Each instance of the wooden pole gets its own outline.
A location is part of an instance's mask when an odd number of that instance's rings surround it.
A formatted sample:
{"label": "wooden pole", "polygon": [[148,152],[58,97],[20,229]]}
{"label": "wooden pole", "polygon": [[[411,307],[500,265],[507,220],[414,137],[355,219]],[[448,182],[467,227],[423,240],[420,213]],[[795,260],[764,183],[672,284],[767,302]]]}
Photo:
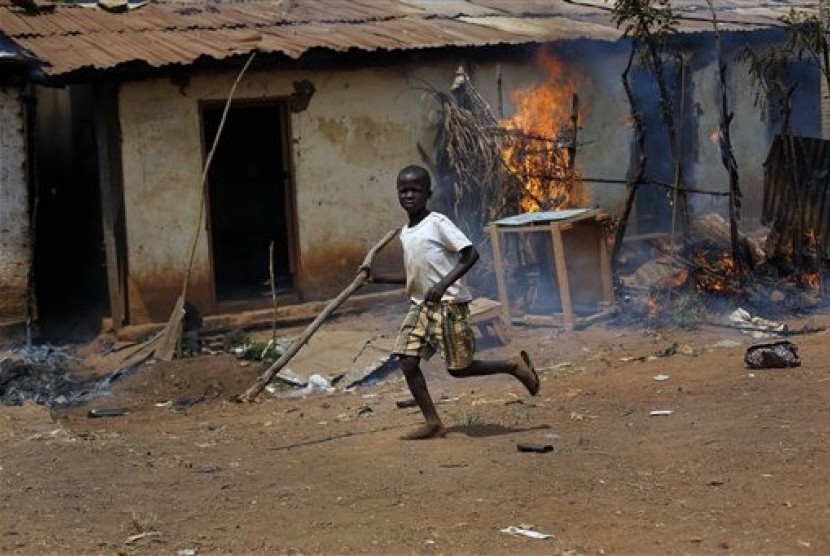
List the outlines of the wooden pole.
{"label": "wooden pole", "polygon": [[729,205],[730,245],[733,259],[739,270],[739,278],[742,284],[744,280],[739,240],[738,220],[740,220],[741,194],[739,183],[739,177],[737,163],[733,153],[730,129],[734,114],[729,111],[726,78],[726,63],[723,56],[723,52],[714,0],[707,0],[712,15],[718,64],[718,78],[721,96],[720,103],[719,142],[719,148],[723,164],[728,173],[729,181]]}
{"label": "wooden pole", "polygon": [[674,136],[677,143],[675,148],[673,194],[672,201],[671,232],[671,250],[675,252],[676,223],[678,218],[678,207],[684,245],[689,239],[689,225],[688,202],[684,188],[683,179],[684,181],[682,161],[685,96],[685,77],[686,69],[685,62],[682,56],[677,56],[680,68],[678,79],[681,96],[679,108],[679,129]]}
{"label": "wooden pole", "polygon": [[637,107],[629,76],[637,49],[636,41],[630,52],[628,62],[622,76],[622,82],[629,103],[630,115],[634,133],[634,144],[636,149],[637,163],[633,172],[629,177],[627,184],[627,193],[623,211],[618,223],[611,255],[612,270],[615,268],[625,235],[630,215],[635,203],[637,190],[644,178],[647,161],[645,149],[645,130],[641,115]]}
{"label": "wooden pole", "polygon": [[116,181],[120,178],[113,173],[116,158],[111,147],[116,141],[112,127],[118,120],[116,102],[117,88],[109,83],[96,85],[94,89],[95,109],[94,119],[97,144],[99,179],[99,191],[101,202],[101,213],[106,272],[111,321],[114,330],[118,330],[125,324],[126,314],[125,291],[122,268],[122,258],[117,245],[117,221],[121,197],[116,192]]}
{"label": "wooden pole", "polygon": [[271,339],[272,343],[276,342],[277,309],[277,300],[274,269],[274,240],[271,240],[269,247],[269,275],[270,287],[272,302],[272,335]]}
{"label": "wooden pole", "polygon": [[503,82],[502,77],[501,66],[499,63],[496,67],[497,100],[497,111],[499,119],[504,120],[503,88]]}
{"label": "wooden pole", "polygon": [[[241,402],[252,402],[272,380],[276,375],[296,354],[308,341],[323,323],[325,319],[366,282],[368,275],[367,271],[360,270],[352,282],[335,298],[330,301],[307,328],[269,368],[259,376],[255,383],[236,399]],[[401,229],[397,228],[390,231],[376,244],[368,252],[360,268],[370,268],[377,253],[397,235]]]}
{"label": "wooden pole", "polygon": [[575,92],[572,97],[572,113],[570,118],[571,126],[570,143],[568,147],[569,158],[568,163],[569,170],[573,170],[575,166],[575,160],[577,152],[577,138],[579,127],[578,113],[579,109],[579,97]]}
{"label": "wooden pole", "polygon": [[504,324],[507,329],[508,334],[512,334],[511,314],[510,313],[508,293],[506,282],[504,262],[502,257],[501,236],[497,225],[491,222],[488,226],[493,254],[493,261],[496,278],[497,288]]}

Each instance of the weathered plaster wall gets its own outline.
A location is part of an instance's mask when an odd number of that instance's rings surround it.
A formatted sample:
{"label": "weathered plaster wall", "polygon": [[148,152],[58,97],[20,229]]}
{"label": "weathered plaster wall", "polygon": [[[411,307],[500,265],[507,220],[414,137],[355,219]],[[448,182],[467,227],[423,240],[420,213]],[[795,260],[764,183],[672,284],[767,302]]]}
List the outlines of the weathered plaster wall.
{"label": "weathered plaster wall", "polygon": [[619,44],[592,44],[578,43],[563,46],[559,54],[574,73],[575,82],[579,84],[580,108],[580,126],[576,162],[576,166],[586,180],[583,185],[583,199],[586,206],[601,206],[610,213],[616,215],[621,212],[625,194],[625,185],[587,180],[624,180],[632,159],[632,145],[633,135],[630,123],[630,107],[622,84],[621,75],[627,61],[627,46]]}
{"label": "weathered plaster wall", "polygon": [[[759,225],[763,198],[763,163],[770,145],[771,138],[768,123],[764,121],[759,107],[755,105],[749,73],[745,66],[733,66],[727,72],[728,85],[727,102],[733,117],[730,134],[733,151],[738,167],[740,188],[742,192],[742,218],[746,229]],[[720,191],[729,191],[729,177],[721,158],[719,144],[716,139],[719,127],[721,95],[717,64],[714,62],[694,74],[694,91],[699,122],[697,139],[698,153],[696,164],[689,169],[690,177],[695,186],[701,189]],[[726,197],[713,197],[691,195],[691,207],[697,212],[717,211],[724,215],[728,214],[728,202]]]}
{"label": "weathered plaster wall", "polygon": [[[133,322],[164,319],[165,306],[168,313],[181,289],[190,251],[190,246],[197,229],[204,230],[197,220],[200,209],[200,183],[201,149],[197,99],[179,93],[168,80],[156,80],[127,85],[122,88],[119,106],[123,138],[122,150],[129,267],[129,296]],[[208,298],[209,270],[205,238],[202,232],[194,261],[189,289],[193,297],[202,302]]]}
{"label": "weathered plaster wall", "polygon": [[[415,142],[430,142],[425,133],[426,113],[413,78],[406,67],[335,72],[262,72],[246,74],[234,96],[239,100],[278,98],[292,94],[295,80],[309,79],[317,89],[306,111],[292,115],[293,151],[300,258],[297,276],[306,298],[320,298],[340,289],[351,280],[368,247],[402,219],[394,192],[394,178],[400,166],[419,161]],[[228,93],[236,74],[229,74],[194,77],[184,90],[163,79],[124,84],[120,96],[120,114],[123,137],[123,160],[130,282],[130,305],[133,321],[165,319],[181,287],[199,210],[202,155],[198,101],[222,101]],[[213,303],[209,247],[202,225],[188,296],[209,312]],[[388,260],[395,258],[395,246],[383,256]],[[444,72],[451,81],[452,69]]]}
{"label": "weathered plaster wall", "polygon": [[28,198],[26,176],[24,118],[20,97],[21,91],[15,87],[0,88],[0,326],[25,322],[27,315],[27,286],[30,263],[30,235],[28,213]]}
{"label": "weathered plaster wall", "polygon": [[[420,80],[440,80],[440,75],[452,75],[450,66],[433,70],[402,67],[316,74],[310,77],[318,89],[308,109],[294,117],[295,161],[301,266],[304,287],[307,292],[332,292],[333,286],[340,288],[351,280],[367,249],[387,231],[403,223],[403,212],[397,204],[394,185],[397,173],[403,166],[420,161],[415,143],[429,144],[430,139],[426,132],[426,107],[421,99]],[[396,242],[385,254],[394,253],[398,247]]]}

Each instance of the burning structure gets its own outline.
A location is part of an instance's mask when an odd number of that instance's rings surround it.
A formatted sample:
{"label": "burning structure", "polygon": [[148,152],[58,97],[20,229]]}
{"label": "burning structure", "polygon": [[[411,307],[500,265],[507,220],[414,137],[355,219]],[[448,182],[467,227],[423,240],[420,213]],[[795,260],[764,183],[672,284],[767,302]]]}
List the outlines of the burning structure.
{"label": "burning structure", "polygon": [[[639,166],[627,181],[629,194],[622,216],[609,220],[598,251],[586,256],[593,260],[577,279],[600,276],[596,295],[590,296],[589,315],[611,304],[609,267],[612,262],[618,299],[624,301],[635,318],[675,318],[681,324],[690,324],[703,318],[707,310],[747,305],[766,313],[808,309],[821,305],[824,292],[822,276],[827,271],[827,221],[828,169],[822,165],[824,141],[788,135],[774,139],[765,167],[762,223],[771,225],[748,234],[737,229],[742,196],[738,183],[738,172],[728,129],[732,114],[726,119],[726,92],[716,142],[729,180],[725,191],[695,187],[680,168],[684,154],[676,151],[675,115],[660,114],[669,121],[671,156],[675,160],[673,182],[662,182],[647,176],[642,108],[632,91],[628,91],[640,153]],[[481,181],[495,182],[496,197],[509,197],[512,192],[516,216],[491,219],[489,237],[498,292],[506,320],[517,320],[507,305],[511,281],[525,312],[524,321],[542,322],[532,314],[551,312],[563,318],[553,321],[573,325],[574,317],[568,274],[577,266],[568,259],[586,258],[585,243],[565,255],[560,226],[553,223],[573,216],[568,209],[589,210],[580,194],[586,181],[598,183],[614,181],[582,177],[575,165],[581,121],[577,85],[561,78],[561,64],[543,51],[539,63],[548,73],[542,84],[512,93],[517,113],[494,128],[495,117],[461,71],[453,88],[460,107],[476,105],[465,119],[443,124],[444,133],[484,137],[475,146],[486,145],[489,156],[500,151],[502,165]],[[658,211],[644,220],[661,223],[642,233],[625,234],[638,187],[645,185],[665,189],[667,202],[650,207]],[[458,177],[464,172],[453,161],[479,158],[474,150],[457,152],[438,173]],[[728,219],[714,211],[703,211],[701,198],[728,200]],[[506,249],[502,238],[506,226],[520,226],[511,230],[526,235]],[[540,303],[540,282],[554,295]],[[614,242],[612,261],[608,259],[606,240]],[[482,207],[505,206],[511,203],[489,203],[484,195]],[[466,217],[455,203],[456,216],[463,221]],[[552,237],[540,237],[532,232],[549,231]],[[473,131],[452,129],[456,125],[472,127]],[[442,140],[443,145],[456,144],[451,138]],[[475,181],[476,176],[465,175],[464,180]]]}
{"label": "burning structure", "polygon": [[509,172],[522,184],[519,202],[520,212],[547,211],[568,208],[578,204],[579,173],[575,166],[577,134],[579,127],[579,104],[576,83],[566,78],[564,65],[544,50],[538,60],[547,73],[543,83],[511,93],[516,109],[515,115],[502,121],[505,135],[503,153],[504,162]]}

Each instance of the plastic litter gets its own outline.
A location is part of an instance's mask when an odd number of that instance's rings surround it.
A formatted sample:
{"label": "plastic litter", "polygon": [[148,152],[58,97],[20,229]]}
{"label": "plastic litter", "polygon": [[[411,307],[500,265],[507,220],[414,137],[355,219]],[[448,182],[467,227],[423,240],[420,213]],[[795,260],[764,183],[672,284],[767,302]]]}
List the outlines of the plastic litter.
{"label": "plastic litter", "polygon": [[300,397],[308,395],[315,392],[330,393],[334,392],[335,389],[328,379],[318,374],[313,374],[309,377],[307,385],[303,388],[292,393],[291,397]]}
{"label": "plastic litter", "polygon": [[648,414],[651,416],[668,416],[673,414],[673,410],[653,410]]}
{"label": "plastic litter", "polygon": [[782,368],[797,367],[801,365],[800,359],[797,353],[798,347],[787,340],[766,344],[759,344],[751,346],[747,349],[744,360],[749,367],[755,369]]}
{"label": "plastic litter", "polygon": [[787,326],[782,323],[768,320],[760,317],[754,316],[744,309],[739,307],[727,318],[730,322],[739,326],[747,327],[742,331],[749,334],[753,337],[757,339],[779,335],[787,331]]}
{"label": "plastic litter", "polygon": [[518,527],[514,526],[510,526],[500,530],[500,532],[513,535],[519,536],[523,536],[535,539],[543,539],[552,538],[553,535],[543,533],[527,528]]}

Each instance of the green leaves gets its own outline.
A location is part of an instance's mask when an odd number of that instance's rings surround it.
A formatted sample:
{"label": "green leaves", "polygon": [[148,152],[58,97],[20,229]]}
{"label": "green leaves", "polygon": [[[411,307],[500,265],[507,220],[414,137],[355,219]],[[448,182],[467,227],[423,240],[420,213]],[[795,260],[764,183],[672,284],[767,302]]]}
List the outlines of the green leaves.
{"label": "green leaves", "polygon": [[650,39],[662,40],[667,36],[677,32],[678,17],[674,12],[668,0],[615,0],[612,10],[613,14],[612,18],[616,26],[623,29],[624,36],[646,41]]}

